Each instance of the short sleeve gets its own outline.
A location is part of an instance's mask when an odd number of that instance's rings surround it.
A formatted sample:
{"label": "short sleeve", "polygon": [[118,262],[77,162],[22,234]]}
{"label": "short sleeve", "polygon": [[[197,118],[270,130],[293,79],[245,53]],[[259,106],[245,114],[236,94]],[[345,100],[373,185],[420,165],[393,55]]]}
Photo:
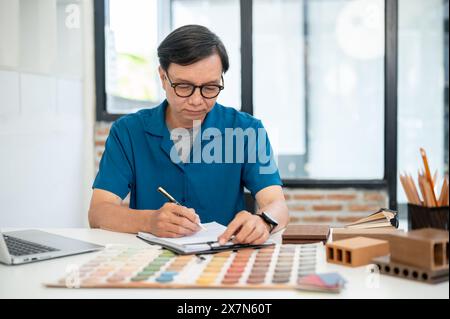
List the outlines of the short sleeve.
{"label": "short sleeve", "polygon": [[130,191],[133,180],[133,170],[131,158],[132,158],[129,135],[125,127],[120,128],[118,122],[115,122],[112,126],[108,137],[105,144],[105,149],[99,165],[99,170],[95,179],[92,187],[109,191],[124,199]]}
{"label": "short sleeve", "polygon": [[256,138],[250,139],[247,140],[245,155],[245,160],[243,168],[243,179],[244,185],[251,193],[254,196],[261,190],[269,186],[278,185],[282,186],[282,183],[276,163],[271,145],[266,131],[259,119],[252,127],[255,131]]}

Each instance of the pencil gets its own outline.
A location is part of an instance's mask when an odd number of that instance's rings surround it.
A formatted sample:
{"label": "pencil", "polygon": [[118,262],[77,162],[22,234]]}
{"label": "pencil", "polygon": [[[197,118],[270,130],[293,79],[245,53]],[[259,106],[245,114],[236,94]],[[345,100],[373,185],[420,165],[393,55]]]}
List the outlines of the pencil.
{"label": "pencil", "polygon": [[437,202],[436,204],[433,197],[433,191],[429,182],[425,178],[424,180],[424,184],[427,194],[428,198],[428,202],[429,206],[427,207],[435,207],[437,206]]}
{"label": "pencil", "polygon": [[446,181],[444,178],[442,185],[439,198],[438,200],[439,206],[443,206],[444,199],[445,193],[445,187]]}
{"label": "pencil", "polygon": [[[163,188],[162,187],[158,187],[158,191],[162,194],[171,202],[177,205],[181,206],[181,204],[172,196]],[[197,225],[201,227],[204,230],[208,230],[199,222]]]}
{"label": "pencil", "polygon": [[416,205],[421,205],[421,201],[419,196],[418,191],[415,184],[413,179],[411,175],[408,174],[406,177],[409,182],[409,183],[413,197],[414,201]]}
{"label": "pencil", "polygon": [[448,204],[448,200],[449,192],[448,194],[449,189],[449,185],[447,179],[448,178],[444,178],[440,194],[439,200],[439,204],[442,208],[442,206],[447,206]]}
{"label": "pencil", "polygon": [[444,205],[442,206],[449,206],[449,180],[447,176],[446,178],[446,189],[444,199]]}
{"label": "pencil", "polygon": [[403,175],[400,175],[400,180],[406,195],[407,199],[409,203],[412,203],[412,200],[411,195],[409,191],[408,187],[406,183],[405,178]]}
{"label": "pencil", "polygon": [[429,165],[425,150],[422,148],[420,148],[420,152],[424,163],[425,175],[430,187],[431,187],[431,194],[432,198],[433,206],[437,206],[437,200],[436,195],[434,189],[434,184],[432,179]]}
{"label": "pencil", "polygon": [[429,182],[426,177],[422,174],[420,177],[422,186],[422,190],[424,198],[425,198],[425,206],[428,207],[436,207],[436,206],[433,199],[431,186]]}
{"label": "pencil", "polygon": [[419,171],[418,176],[418,181],[419,187],[421,191],[423,200],[423,205],[428,207],[429,205],[427,193],[425,189],[424,183],[424,179],[422,174]]}
{"label": "pencil", "polygon": [[449,183],[449,179],[448,175],[445,177],[446,185],[444,200],[444,206],[449,206],[449,189],[450,185]]}
{"label": "pencil", "polygon": [[433,176],[433,182],[435,187],[437,187],[436,184],[437,186],[438,176],[438,170],[436,170]]}

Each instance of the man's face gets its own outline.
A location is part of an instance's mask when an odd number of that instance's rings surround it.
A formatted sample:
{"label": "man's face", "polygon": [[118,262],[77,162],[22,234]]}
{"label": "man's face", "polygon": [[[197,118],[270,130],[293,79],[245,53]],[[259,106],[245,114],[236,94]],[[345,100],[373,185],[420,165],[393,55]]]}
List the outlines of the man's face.
{"label": "man's face", "polygon": [[[194,93],[189,97],[180,97],[176,95],[174,90],[166,77],[166,73],[160,66],[159,71],[163,87],[166,92],[166,96],[169,104],[170,112],[171,117],[175,118],[177,122],[186,125],[192,125],[193,120],[199,120],[203,121],[207,114],[212,108],[218,98],[207,99],[202,96],[199,88],[196,88]],[[168,69],[167,74],[173,84],[180,83],[185,83],[199,86],[206,84],[216,84],[221,85],[222,64],[218,54],[214,54],[193,64],[185,66],[171,63]]]}

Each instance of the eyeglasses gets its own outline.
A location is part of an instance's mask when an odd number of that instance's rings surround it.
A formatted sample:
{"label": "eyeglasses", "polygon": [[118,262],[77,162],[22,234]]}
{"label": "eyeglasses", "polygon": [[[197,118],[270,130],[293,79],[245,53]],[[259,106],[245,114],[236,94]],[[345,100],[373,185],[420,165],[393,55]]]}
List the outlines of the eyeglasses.
{"label": "eyeglasses", "polygon": [[[165,76],[174,90],[176,95],[184,98],[192,96],[198,87],[202,96],[207,99],[212,99],[218,96],[223,88],[224,90],[224,85],[213,84],[209,84],[198,86],[192,84],[186,83],[173,83],[170,79],[167,72]],[[221,76],[222,83],[224,84],[223,76]]]}

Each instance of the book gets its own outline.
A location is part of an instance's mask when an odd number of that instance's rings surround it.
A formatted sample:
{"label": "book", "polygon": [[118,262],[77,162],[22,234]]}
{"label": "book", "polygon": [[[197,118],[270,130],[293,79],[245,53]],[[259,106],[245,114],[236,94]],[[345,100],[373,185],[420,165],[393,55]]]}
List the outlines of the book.
{"label": "book", "polygon": [[310,243],[321,242],[326,243],[329,237],[330,233],[330,227],[325,225],[300,225],[294,224],[287,226],[282,235],[282,240],[283,244],[305,244]]}
{"label": "book", "polygon": [[176,238],[158,237],[149,233],[141,232],[138,233],[137,237],[151,244],[159,245],[176,253],[181,255],[192,254],[203,254],[214,253],[226,250],[232,250],[251,247],[256,248],[276,244],[272,240],[268,240],[264,243],[260,245],[242,244],[236,244],[230,241],[221,246],[216,239],[226,230],[226,227],[216,222],[204,223],[203,225],[207,229],[203,230],[203,229],[192,235]]}
{"label": "book", "polygon": [[384,208],[368,216],[346,225],[345,228],[352,229],[359,229],[380,228],[398,228],[398,223],[397,212]]}

